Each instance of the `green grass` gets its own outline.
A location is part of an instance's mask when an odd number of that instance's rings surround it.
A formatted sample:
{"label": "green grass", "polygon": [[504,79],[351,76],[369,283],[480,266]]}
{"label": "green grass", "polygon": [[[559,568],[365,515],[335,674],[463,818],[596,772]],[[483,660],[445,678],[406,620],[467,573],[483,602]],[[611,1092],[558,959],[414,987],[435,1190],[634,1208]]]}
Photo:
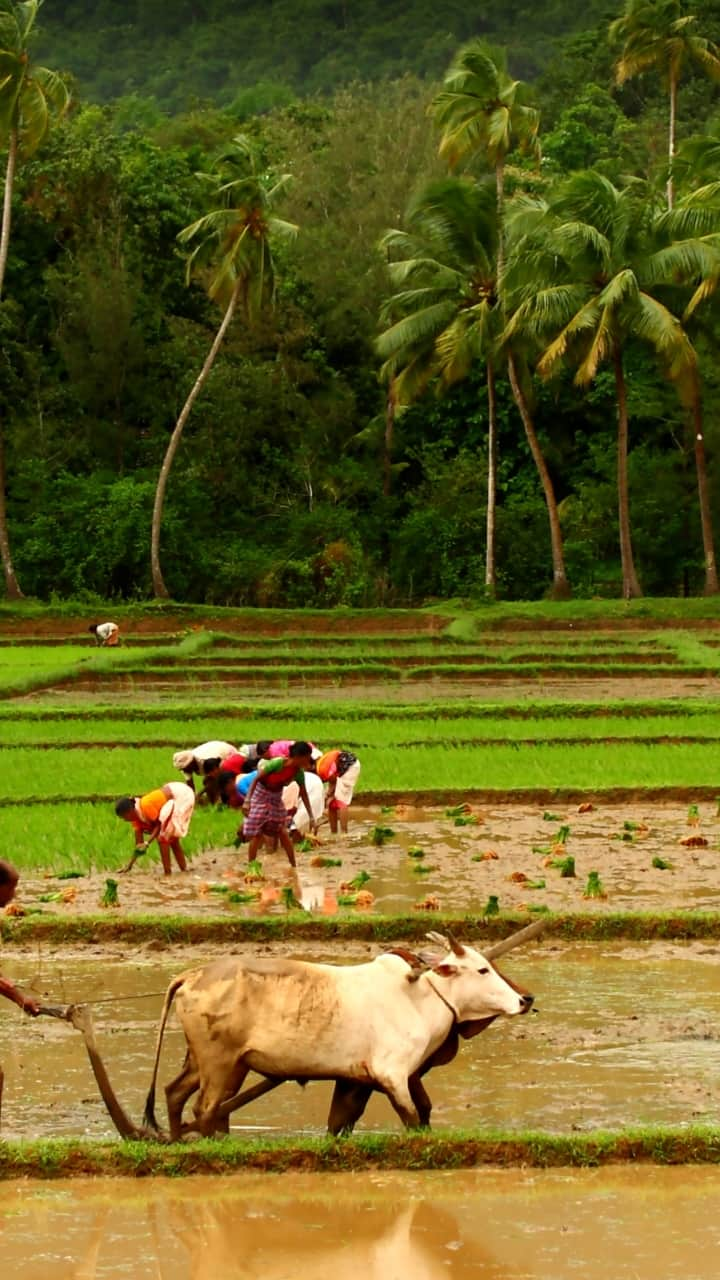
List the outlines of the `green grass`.
{"label": "green grass", "polygon": [[696,1126],[684,1128],[650,1127],[568,1134],[531,1131],[512,1133],[474,1129],[357,1135],[346,1139],[301,1136],[207,1139],[171,1146],[148,1141],[114,1142],[71,1139],[49,1139],[20,1142],[0,1142],[0,1178],[33,1177],[43,1179],[97,1176],[180,1176],[227,1173],[240,1169],[281,1172],[293,1169],[318,1173],[374,1169],[410,1170],[471,1168],[483,1165],[526,1168],[593,1167],[609,1164],[642,1162],[665,1165],[720,1163],[720,1127]]}
{"label": "green grass", "polygon": [[230,717],[226,711],[199,716],[196,709],[192,717],[163,709],[146,711],[142,720],[121,712],[114,716],[68,711],[49,716],[19,714],[13,718],[0,714],[0,747],[99,743],[111,745],[144,744],[165,747],[165,768],[174,750],[202,742],[210,735],[233,742],[256,741],[263,737],[307,737],[323,745],[340,745],[360,748],[405,745],[442,745],[516,742],[543,743],[551,741],[601,742],[605,739],[720,739],[720,711],[700,709],[693,713],[678,711],[657,715],[634,716],[629,709],[625,714],[589,717],[580,723],[577,714],[517,717],[499,715],[495,706],[484,715],[472,714],[457,717],[415,716],[409,721],[404,708],[381,719],[339,715],[336,705],[323,708],[321,703],[310,718],[307,713],[294,716],[268,708],[262,716],[245,711]]}
{"label": "green grass", "polygon": [[[357,792],[421,792],[428,794],[462,790],[528,791],[585,790],[589,792],[619,787],[628,788],[706,787],[719,785],[715,755],[703,742],[655,745],[651,748],[631,740],[610,745],[555,742],[531,744],[478,745],[465,749],[460,745],[435,744],[404,748],[366,746],[362,752],[362,773]],[[40,757],[34,748],[14,748],[1,756],[3,796],[15,800],[42,800],[44,796],[101,797],[142,793],[171,780],[181,781],[181,775],[173,769],[170,753],[165,747],[121,747],[83,752],[48,747]]]}
{"label": "green grass", "polygon": [[[86,872],[93,870],[118,870],[130,857],[133,846],[132,828],[116,817],[112,803],[94,804],[69,802],[58,805],[34,805],[0,808],[0,846],[11,852],[12,860],[19,870],[47,870],[57,872],[70,869]],[[221,813],[204,807],[194,815],[190,831],[182,845],[190,858],[204,850],[230,845],[237,829],[237,815],[229,811]],[[157,849],[154,844],[143,860],[143,866],[157,862]]]}

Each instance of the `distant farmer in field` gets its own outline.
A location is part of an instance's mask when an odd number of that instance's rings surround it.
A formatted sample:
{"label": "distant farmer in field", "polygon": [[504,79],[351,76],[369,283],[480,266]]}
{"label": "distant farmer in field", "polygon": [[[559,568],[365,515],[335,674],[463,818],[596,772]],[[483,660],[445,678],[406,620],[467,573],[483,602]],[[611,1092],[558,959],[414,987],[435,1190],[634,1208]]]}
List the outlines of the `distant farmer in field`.
{"label": "distant farmer in field", "polygon": [[201,744],[193,749],[176,752],[173,756],[173,766],[184,773],[186,783],[194,792],[195,788],[194,776],[198,775],[204,779],[200,794],[206,794],[212,804],[218,800],[217,777],[226,758],[237,753],[237,749],[230,743],[219,740],[213,740]]}
{"label": "distant farmer in field", "polygon": [[[8,862],[0,859],[0,909],[4,909],[14,898],[19,878],[17,870]],[[37,1016],[39,1009],[37,1002],[31,998],[23,995],[14,985],[11,981],[0,976],[0,995],[11,1001],[30,1016]],[[0,1099],[2,1090],[2,1073],[0,1069]]]}
{"label": "distant farmer in field", "polygon": [[145,853],[153,840],[157,839],[164,875],[171,874],[171,850],[180,871],[187,871],[187,863],[180,842],[187,833],[195,804],[195,792],[187,784],[170,782],[141,797],[123,797],[117,803],[115,809],[117,816],[133,825],[135,834],[135,848],[133,856],[123,871],[129,871],[138,857]]}
{"label": "distant farmer in field", "polygon": [[336,749],[325,753],[316,762],[317,775],[327,784],[327,803],[328,815],[331,831],[337,833],[339,824],[340,830],[346,834],[348,830],[348,811],[361,768],[360,763],[351,751]]}
{"label": "distant farmer in field", "polygon": [[106,622],[97,624],[91,624],[88,629],[95,636],[96,644],[105,647],[113,647],[118,644],[119,634],[119,628],[117,624],[113,622]]}
{"label": "distant farmer in field", "polygon": [[300,798],[310,818],[310,827],[314,834],[317,827],[305,784],[305,771],[312,768],[311,745],[303,740],[292,743],[287,756],[258,761],[258,773],[250,786],[244,807],[245,819],[243,827],[244,836],[250,841],[248,855],[250,862],[256,858],[263,836],[277,837],[291,865],[296,866],[294,848],[288,832],[288,814],[283,801],[282,791],[290,783],[297,782]]}

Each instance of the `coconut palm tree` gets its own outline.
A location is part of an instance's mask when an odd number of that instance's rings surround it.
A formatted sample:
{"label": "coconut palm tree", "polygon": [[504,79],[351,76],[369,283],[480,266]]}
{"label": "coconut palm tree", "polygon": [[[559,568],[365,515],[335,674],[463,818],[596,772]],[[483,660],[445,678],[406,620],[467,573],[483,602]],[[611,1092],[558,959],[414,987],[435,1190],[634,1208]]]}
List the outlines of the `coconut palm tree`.
{"label": "coconut palm tree", "polygon": [[[0,299],[2,296],[10,241],[12,200],[18,160],[32,155],[45,139],[53,123],[63,115],[69,104],[68,90],[59,74],[33,63],[28,53],[41,0],[26,0],[22,3],[0,0],[0,137],[7,149],[2,217],[0,228]],[[0,551],[8,598],[23,598],[11,558],[6,513],[4,442],[0,433]]]}
{"label": "coconut palm tree", "polygon": [[[526,92],[523,83],[512,78],[504,67],[502,56],[491,51],[481,40],[475,39],[464,45],[458,52],[444,78],[443,89],[433,98],[429,111],[440,134],[439,154],[453,169],[478,155],[494,169],[498,214],[502,224],[504,198],[504,179],[507,156],[514,149],[536,148],[540,112],[523,101]],[[501,235],[499,246],[499,266],[502,273],[503,249]]]}
{"label": "coconut palm tree", "polygon": [[496,265],[498,226],[493,186],[454,178],[433,182],[410,202],[405,219],[406,230],[388,230],[380,245],[389,258],[388,270],[395,291],[383,309],[382,320],[387,326],[375,345],[384,362],[381,375],[389,386],[388,403],[393,413],[417,399],[434,378],[439,392],[465,377],[478,365],[485,368],[488,412],[488,464],[485,585],[490,594],[495,589],[495,520],[497,456],[497,425],[494,350],[500,326],[497,304]]}
{"label": "coconut palm tree", "polygon": [[[504,263],[505,166],[508,154],[515,148],[537,151],[538,111],[524,102],[525,86],[507,74],[502,56],[492,52],[482,41],[476,39],[467,43],[459,50],[444,79],[444,87],[431,102],[430,113],[440,132],[439,153],[454,168],[474,158],[481,158],[494,170],[498,219],[497,252],[497,276],[502,306]],[[560,524],[553,484],[535,429],[519,353],[510,346],[507,350],[508,373],[512,391],[542,486],[548,511],[553,565],[553,596],[559,598],[571,594],[565,568]]]}
{"label": "coconut palm tree", "polygon": [[628,80],[649,70],[657,70],[667,82],[669,98],[667,206],[672,209],[674,201],[674,185],[673,168],[676,151],[676,126],[679,83],[687,66],[694,64],[715,80],[720,80],[720,50],[713,42],[694,33],[695,17],[684,12],[683,0],[627,0],[625,14],[610,24],[609,35],[611,43],[623,46],[615,68],[616,82],[620,86]]}
{"label": "coconut palm tree", "polygon": [[223,308],[223,316],[207,356],[181,411],[169,441],[158,479],[154,502],[151,537],[151,572],[154,596],[167,598],[168,594],[161,570],[159,549],[161,525],[168,475],[190,412],[209,375],[234,315],[239,309],[248,328],[254,324],[264,308],[273,303],[275,279],[272,243],[294,239],[298,227],[275,216],[273,206],[288,184],[288,175],[270,176],[260,164],[257,153],[247,138],[238,134],[229,149],[220,156],[214,173],[200,176],[211,190],[213,209],[178,233],[180,244],[195,246],[188,257],[186,275],[188,283],[196,277],[201,280],[210,298]]}
{"label": "coconut palm tree", "polygon": [[[625,349],[629,341],[646,342],[659,357],[668,377],[684,392],[697,376],[697,357],[680,320],[656,295],[659,282],[672,277],[672,263],[678,271],[684,257],[667,246],[661,263],[657,258],[657,212],[644,184],[634,183],[621,190],[596,172],[577,173],[560,184],[544,208],[529,208],[528,237],[518,239],[517,297],[521,298],[506,328],[509,338],[520,333],[544,347],[537,366],[542,377],[550,377],[562,366],[574,367],[577,386],[588,386],[603,363],[609,363],[614,373],[617,408],[617,478],[623,598],[632,598],[642,594],[632,550],[627,468],[629,425],[624,360]],[[519,212],[515,228],[517,234],[524,215]]]}

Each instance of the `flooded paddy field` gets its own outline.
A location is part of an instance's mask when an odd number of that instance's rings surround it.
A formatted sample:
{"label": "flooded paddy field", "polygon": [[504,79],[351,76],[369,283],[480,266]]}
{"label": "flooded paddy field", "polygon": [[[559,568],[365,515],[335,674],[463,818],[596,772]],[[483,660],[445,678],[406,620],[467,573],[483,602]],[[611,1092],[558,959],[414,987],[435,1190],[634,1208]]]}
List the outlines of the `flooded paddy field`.
{"label": "flooded paddy field", "polygon": [[715,1280],[720,1232],[716,1211],[720,1185],[720,1170],[713,1168],[661,1169],[645,1167],[542,1172],[477,1170],[458,1172],[262,1175],[144,1181],[99,1179],[4,1185],[0,1213],[4,1273],[16,1280],[219,1280],[316,1280],[333,1277],[356,1280],[547,1280],[676,1280]]}
{"label": "flooded paddy field", "polygon": [[[363,872],[370,876],[366,890],[373,895],[371,914],[401,914],[431,900],[437,910],[482,916],[490,895],[497,897],[501,911],[548,909],[554,912],[652,911],[717,909],[720,891],[720,821],[715,803],[700,803],[689,827],[687,804],[646,800],[621,804],[600,804],[582,815],[575,806],[554,804],[551,813],[536,805],[511,803],[474,806],[469,825],[459,826],[441,809],[398,804],[389,814],[376,807],[353,806],[349,838],[332,837],[327,826],[321,828],[322,845],[314,852],[298,852],[298,875],[294,877],[283,853],[261,853],[263,880],[245,885],[246,848],[228,848],[239,818],[235,812],[197,814],[197,834],[205,823],[207,847],[193,858],[188,875],[161,876],[156,852],[119,883],[119,908],[108,913],[108,919],[136,913],[236,919],[261,914],[283,913],[279,890],[288,883],[311,912],[337,912],[341,887]],[[47,902],[48,894],[67,889],[67,884],[28,869],[23,875],[19,900],[29,909],[66,919],[97,912],[108,873],[122,865],[129,853],[122,832],[116,834],[113,815],[101,810],[96,825],[107,819],[108,855],[104,870],[73,880],[67,903]],[[16,840],[47,849],[49,862],[64,830],[47,834],[49,810],[39,806],[24,816]],[[586,899],[584,893],[590,871],[598,871],[605,897]],[[232,903],[217,887],[258,893],[252,902]],[[568,855],[575,859],[575,877],[563,877],[557,863]],[[372,844],[373,832],[380,825],[392,833],[380,848]],[[686,838],[705,840],[705,846],[688,847],[679,843]],[[318,854],[340,865],[313,866]],[[67,812],[61,809],[62,824],[70,822]]]}
{"label": "flooded paddy field", "polygon": [[[535,994],[538,1014],[498,1021],[483,1034],[464,1044],[453,1064],[435,1070],[426,1081],[434,1105],[433,1127],[567,1132],[641,1125],[692,1125],[716,1122],[720,1111],[720,947],[697,944],[587,945],[583,947],[547,943],[509,957],[502,968]],[[143,949],[97,948],[79,959],[71,953],[30,951],[9,958],[3,970],[48,1003],[92,1001],[101,1053],[118,1096],[130,1114],[139,1120],[150,1079],[155,1032],[165,987],[171,977],[229,950],[209,947],[160,952],[150,944]],[[7,1139],[59,1136],[109,1137],[115,1132],[98,1096],[81,1037],[66,1025],[47,1019],[28,1020],[10,1010],[0,1021],[0,1059],[5,1071],[2,1136]],[[233,1115],[234,1134],[318,1135],[324,1131],[332,1085],[315,1081],[304,1089],[289,1083]],[[380,949],[359,943],[301,950],[298,945],[233,947],[233,953],[282,955],[342,963],[370,959]],[[397,1130],[400,1123],[384,1098],[374,1095],[357,1131]],[[166,1081],[178,1072],[185,1047],[181,1031],[171,1023],[162,1053],[161,1080]]]}

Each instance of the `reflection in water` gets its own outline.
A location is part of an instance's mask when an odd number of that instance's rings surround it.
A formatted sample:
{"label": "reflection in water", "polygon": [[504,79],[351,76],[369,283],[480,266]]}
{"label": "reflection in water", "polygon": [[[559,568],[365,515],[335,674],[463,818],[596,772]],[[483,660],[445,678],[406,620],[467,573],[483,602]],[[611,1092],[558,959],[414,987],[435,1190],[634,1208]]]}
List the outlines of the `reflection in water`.
{"label": "reflection in water", "polygon": [[309,1175],[245,1175],[149,1181],[109,1180],[4,1185],[0,1205],[1,1274],[20,1280],[302,1280],[541,1280],[716,1280],[719,1233],[714,1212],[720,1185],[718,1169],[615,1169],[533,1172],[479,1170],[453,1173]]}

